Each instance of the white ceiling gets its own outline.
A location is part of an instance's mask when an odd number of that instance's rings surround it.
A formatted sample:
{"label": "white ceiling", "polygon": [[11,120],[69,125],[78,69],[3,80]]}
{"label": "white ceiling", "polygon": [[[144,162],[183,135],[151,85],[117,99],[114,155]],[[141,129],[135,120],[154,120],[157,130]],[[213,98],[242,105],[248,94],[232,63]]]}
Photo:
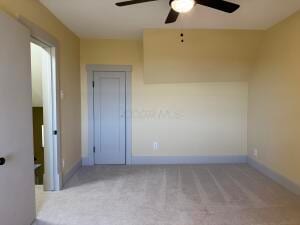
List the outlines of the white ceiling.
{"label": "white ceiling", "polygon": [[287,17],[300,9],[300,0],[232,0],[230,1],[238,3],[242,6],[238,11],[233,14],[228,14],[221,12],[202,6],[197,5],[191,12],[181,17],[181,19],[174,24],[169,25],[165,25],[164,22],[169,10],[168,0],[159,0],[156,2],[150,2],[142,4],[120,8],[114,5],[119,0],[39,0],[68,27],[80,37],[85,38],[141,38],[144,28],[201,28],[224,29],[266,29]]}

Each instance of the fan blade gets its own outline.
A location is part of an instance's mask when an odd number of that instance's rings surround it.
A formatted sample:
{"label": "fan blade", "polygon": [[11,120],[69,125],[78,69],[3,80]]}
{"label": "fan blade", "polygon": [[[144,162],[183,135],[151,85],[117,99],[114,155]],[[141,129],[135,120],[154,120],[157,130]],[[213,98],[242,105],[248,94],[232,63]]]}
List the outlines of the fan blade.
{"label": "fan blade", "polygon": [[196,3],[202,5],[216,9],[222,11],[229,13],[232,13],[237,10],[240,6],[240,5],[233,3],[222,0],[196,0]]}
{"label": "fan blade", "polygon": [[179,15],[179,13],[175,11],[172,9],[171,9],[169,13],[167,18],[166,19],[165,24],[169,24],[170,23],[176,22],[177,19]]}
{"label": "fan blade", "polygon": [[125,6],[137,4],[149,2],[156,1],[158,0],[130,0],[132,1],[128,1],[120,2],[116,3],[116,5],[122,7],[120,6]]}

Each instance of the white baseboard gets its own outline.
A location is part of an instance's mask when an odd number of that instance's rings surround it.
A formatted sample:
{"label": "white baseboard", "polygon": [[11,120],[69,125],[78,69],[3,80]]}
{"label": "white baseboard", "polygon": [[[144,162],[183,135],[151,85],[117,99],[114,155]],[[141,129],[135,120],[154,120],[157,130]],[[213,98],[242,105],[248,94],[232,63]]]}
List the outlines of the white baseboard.
{"label": "white baseboard", "polygon": [[90,157],[82,157],[82,166],[92,166],[95,164],[93,163],[92,163],[90,159],[88,158]]}
{"label": "white baseboard", "polygon": [[64,176],[63,174],[63,185],[65,185],[70,178],[82,167],[82,162],[81,160],[77,162]]}
{"label": "white baseboard", "polygon": [[[231,155],[227,156],[132,156],[131,163],[127,165],[158,165],[167,164],[165,165],[172,164],[211,164],[216,163],[220,164],[239,163],[247,163],[247,156],[245,155]],[[83,157],[82,160],[82,166],[93,166],[94,164],[90,162],[90,161],[88,157]]]}
{"label": "white baseboard", "polygon": [[298,195],[300,195],[300,186],[284,176],[273,170],[269,168],[261,163],[250,157],[248,157],[248,164],[263,174],[286,188],[290,191]]}
{"label": "white baseboard", "polygon": [[214,164],[212,163],[220,164],[241,163],[247,163],[247,156],[245,155],[234,155],[230,156],[133,156],[132,159],[132,164],[135,165],[158,165],[167,164],[165,165],[172,164]]}
{"label": "white baseboard", "polygon": [[56,175],[58,176],[55,176],[56,181],[55,179],[56,188],[55,186],[55,191],[59,191],[62,190],[63,186],[63,177],[61,172]]}

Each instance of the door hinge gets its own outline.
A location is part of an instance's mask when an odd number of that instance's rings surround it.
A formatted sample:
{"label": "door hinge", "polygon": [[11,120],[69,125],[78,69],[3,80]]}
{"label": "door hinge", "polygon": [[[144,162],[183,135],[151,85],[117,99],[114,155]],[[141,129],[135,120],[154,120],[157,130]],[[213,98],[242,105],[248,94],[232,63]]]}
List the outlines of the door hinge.
{"label": "door hinge", "polygon": [[96,151],[96,147],[94,145],[93,150],[94,154]]}
{"label": "door hinge", "polygon": [[93,80],[92,85],[93,89],[95,86],[95,82]]}

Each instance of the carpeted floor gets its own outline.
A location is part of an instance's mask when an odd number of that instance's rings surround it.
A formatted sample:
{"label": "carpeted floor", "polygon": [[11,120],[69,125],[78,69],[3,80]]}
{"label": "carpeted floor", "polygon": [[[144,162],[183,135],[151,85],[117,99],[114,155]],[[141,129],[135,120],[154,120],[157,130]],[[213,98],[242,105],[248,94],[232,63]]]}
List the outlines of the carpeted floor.
{"label": "carpeted floor", "polygon": [[135,166],[131,167],[119,166],[101,166],[82,168],[68,183],[62,192],[43,192],[41,187],[37,187],[37,221],[34,225],[300,225],[300,201],[299,197],[291,193],[246,165],[199,165],[195,166]]}

